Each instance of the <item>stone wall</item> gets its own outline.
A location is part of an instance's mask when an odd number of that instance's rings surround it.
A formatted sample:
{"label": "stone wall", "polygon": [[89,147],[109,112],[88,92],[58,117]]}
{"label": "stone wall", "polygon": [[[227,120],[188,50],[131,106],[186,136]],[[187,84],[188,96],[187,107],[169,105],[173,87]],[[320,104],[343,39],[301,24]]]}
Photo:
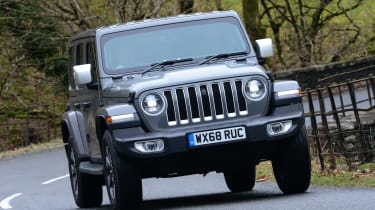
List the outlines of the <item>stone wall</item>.
{"label": "stone wall", "polygon": [[282,71],[274,73],[275,78],[278,80],[297,80],[302,88],[303,89],[309,88],[314,89],[318,87],[323,87],[332,84],[342,83],[348,80],[364,78],[372,74],[375,77],[375,57],[367,57],[347,62],[340,62],[332,63],[324,65],[316,65],[298,69],[294,69],[287,71]]}

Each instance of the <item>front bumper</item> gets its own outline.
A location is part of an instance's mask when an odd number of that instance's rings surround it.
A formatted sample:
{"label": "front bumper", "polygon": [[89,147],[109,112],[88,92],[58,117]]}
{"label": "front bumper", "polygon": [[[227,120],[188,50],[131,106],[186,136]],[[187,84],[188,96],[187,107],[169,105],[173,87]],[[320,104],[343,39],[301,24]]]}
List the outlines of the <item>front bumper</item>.
{"label": "front bumper", "polygon": [[[160,157],[164,157],[192,152],[202,149],[220,147],[221,147],[224,152],[226,145],[231,145],[236,144],[240,145],[249,144],[258,144],[273,142],[277,142],[284,139],[287,139],[296,134],[304,124],[304,116],[302,104],[294,104],[286,106],[276,107],[269,115],[257,118],[235,118],[228,120],[204,125],[194,126],[182,129],[174,128],[170,130],[159,132],[146,132],[140,127],[117,129],[112,130],[115,147],[119,155],[134,159],[147,159]],[[192,148],[189,147],[188,134],[194,132],[206,131],[225,128],[235,127],[237,126],[244,126],[246,130],[246,140],[237,142],[228,142],[217,144],[212,144],[204,147]],[[165,148],[162,152],[154,153],[142,153],[135,149],[134,142],[140,141],[151,140],[154,139],[162,139],[164,142]],[[281,135],[271,136],[267,133],[267,124],[277,122],[285,121],[288,120],[292,120],[292,126],[289,131]]]}

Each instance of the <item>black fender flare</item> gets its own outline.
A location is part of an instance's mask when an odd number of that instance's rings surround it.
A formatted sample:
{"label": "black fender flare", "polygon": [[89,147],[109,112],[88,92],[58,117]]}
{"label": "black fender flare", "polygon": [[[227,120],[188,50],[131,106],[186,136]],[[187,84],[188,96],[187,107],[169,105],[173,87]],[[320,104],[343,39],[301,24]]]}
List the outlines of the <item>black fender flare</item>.
{"label": "black fender flare", "polygon": [[69,111],[64,113],[61,125],[62,125],[62,131],[63,141],[65,144],[70,143],[74,148],[76,152],[77,150],[78,159],[81,160],[87,160],[90,158],[88,145],[87,140],[87,134],[85,126],[83,114],[81,112],[75,111]]}
{"label": "black fender flare", "polygon": [[[102,138],[104,134],[105,130],[107,130],[107,129],[111,132],[116,129],[120,129],[124,128],[131,127],[141,126],[140,118],[137,113],[135,108],[134,105],[128,104],[118,104],[116,105],[104,106],[99,108],[97,112],[97,115],[95,119],[96,125],[97,138],[99,139],[100,146],[102,146]],[[119,121],[120,122],[107,123],[106,118],[107,117],[119,116],[123,115],[127,115],[132,113],[133,117],[134,118],[130,118]]]}

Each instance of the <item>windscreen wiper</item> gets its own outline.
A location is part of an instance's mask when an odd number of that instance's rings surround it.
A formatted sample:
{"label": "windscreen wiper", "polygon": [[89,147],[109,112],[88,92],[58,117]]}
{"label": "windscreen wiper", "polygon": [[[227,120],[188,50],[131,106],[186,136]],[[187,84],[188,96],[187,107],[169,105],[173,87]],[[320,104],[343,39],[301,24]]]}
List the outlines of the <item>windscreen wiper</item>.
{"label": "windscreen wiper", "polygon": [[141,73],[142,75],[148,72],[149,72],[154,69],[161,66],[171,65],[176,63],[180,63],[184,62],[193,61],[193,58],[183,58],[185,59],[178,58],[174,58],[176,59],[165,60],[161,62],[157,63],[152,63],[150,67],[146,69]]}
{"label": "windscreen wiper", "polygon": [[199,63],[198,65],[201,65],[207,63],[212,60],[214,59],[225,58],[238,55],[246,55],[249,53],[245,51],[241,51],[241,52],[228,53],[224,53],[211,56],[207,56],[204,60]]}

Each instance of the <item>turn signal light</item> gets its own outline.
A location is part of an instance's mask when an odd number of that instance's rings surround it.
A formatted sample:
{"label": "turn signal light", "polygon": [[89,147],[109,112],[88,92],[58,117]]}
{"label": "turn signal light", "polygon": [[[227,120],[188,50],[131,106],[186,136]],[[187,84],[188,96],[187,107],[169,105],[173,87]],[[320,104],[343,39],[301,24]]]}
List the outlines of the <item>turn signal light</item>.
{"label": "turn signal light", "polygon": [[300,88],[299,89],[291,90],[284,91],[278,92],[277,93],[278,96],[280,97],[284,96],[295,95],[302,96],[302,92]]}
{"label": "turn signal light", "polygon": [[135,119],[135,117],[133,113],[129,114],[120,115],[112,116],[108,116],[105,118],[107,123],[109,124],[114,123],[126,121],[133,120]]}

